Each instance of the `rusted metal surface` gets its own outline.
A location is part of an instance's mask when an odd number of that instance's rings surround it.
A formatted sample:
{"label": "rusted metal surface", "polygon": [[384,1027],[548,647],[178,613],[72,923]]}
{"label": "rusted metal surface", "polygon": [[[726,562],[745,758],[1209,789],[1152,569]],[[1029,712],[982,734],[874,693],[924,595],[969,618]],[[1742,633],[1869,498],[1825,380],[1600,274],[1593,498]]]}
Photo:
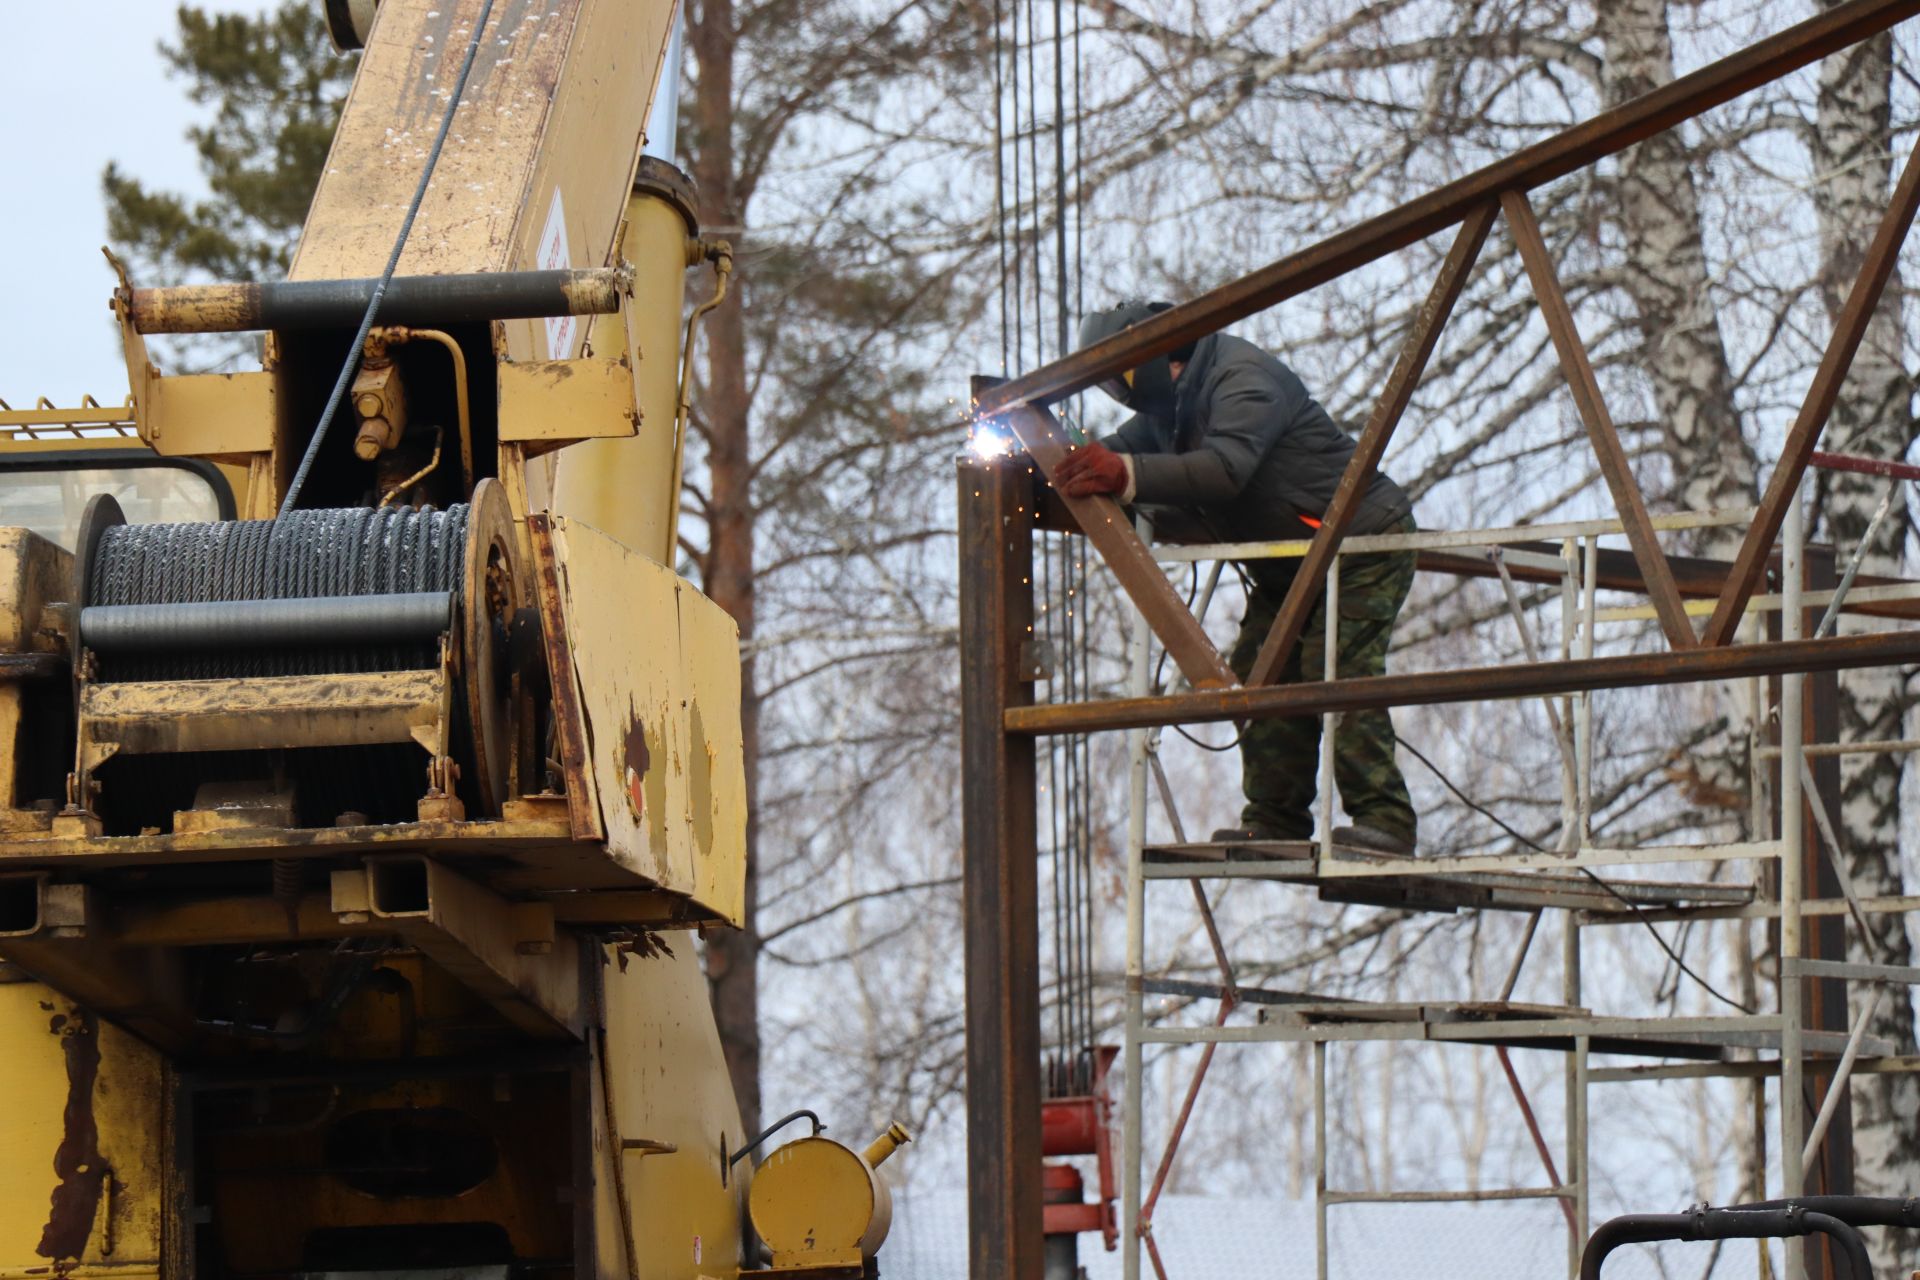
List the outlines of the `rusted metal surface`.
{"label": "rusted metal surface", "polygon": [[1899,631],[1797,641],[1477,668],[1138,698],[1124,698],[1082,703],[1009,707],[1003,720],[1009,733],[1043,735],[1337,712],[1390,707],[1504,699],[1613,688],[1692,683],[1782,672],[1808,672],[1920,662],[1920,631]]}
{"label": "rusted metal surface", "polygon": [[1704,644],[1718,646],[1730,643],[1743,616],[1746,604],[1758,583],[1814,449],[1836,403],[1857,349],[1873,316],[1920,203],[1920,146],[1918,142],[1903,170],[1889,206],[1868,249],[1799,412],[1788,431],[1780,455],[1752,523],[1734,560],[1728,584],[1703,634]]}
{"label": "rusted metal surface", "polygon": [[[1504,1046],[1496,1046],[1496,1054],[1546,1174],[1548,1187],[1563,1187],[1557,1167],[1523,1086],[1512,1065],[1508,1048]],[[1577,1232],[1579,1228],[1572,1198],[1566,1195],[1555,1197],[1570,1230]]]}
{"label": "rusted metal surface", "polygon": [[555,931],[552,913],[537,904],[510,903],[434,860],[422,858],[374,859],[365,866],[332,873],[330,906],[349,923],[364,923],[362,917],[383,922],[458,980],[480,995],[518,1029],[535,1038],[583,1039],[589,1013],[579,944],[572,933]]}
{"label": "rusted metal surface", "polygon": [[53,1188],[47,1220],[36,1250],[41,1256],[70,1265],[82,1257],[94,1227],[107,1181],[114,1173],[101,1152],[99,1128],[94,1112],[94,1091],[100,1068],[99,1025],[94,1013],[80,1008],[70,1013],[53,1012],[49,1031],[60,1038],[66,1069],[68,1093],[62,1119],[62,1137],[54,1155],[54,1173],[59,1180]]}
{"label": "rusted metal surface", "polygon": [[1911,481],[1920,480],[1920,466],[1899,462],[1853,455],[1814,450],[1809,455],[1809,464],[1818,469],[1844,471]]}
{"label": "rusted metal surface", "polygon": [[1488,203],[1468,214],[1414,323],[1384,390],[1364,429],[1319,527],[1248,675],[1249,686],[1270,684],[1299,639],[1335,554],[1421,377],[1496,217],[1494,205]]}
{"label": "rusted metal surface", "polygon": [[567,642],[564,608],[550,515],[528,515],[525,525],[533,554],[534,594],[550,676],[553,723],[568,800],[571,831],[575,839],[597,840],[605,833],[587,760],[585,732],[571,647]]}
{"label": "rusted metal surface", "polygon": [[1501,206],[1529,276],[1569,387],[1591,442],[1663,630],[1673,650],[1685,650],[1699,643],[1650,521],[1642,493],[1605,402],[1530,203],[1521,192],[1509,191],[1501,196]]}
{"label": "rusted metal surface", "polygon": [[90,767],[115,752],[142,754],[421,742],[432,754],[445,754],[448,689],[444,671],[430,670],[142,683],[90,684],[82,691],[80,712],[83,750]]}
{"label": "rusted metal surface", "polygon": [[1127,329],[1122,333],[983,393],[976,408],[982,417],[996,416],[1015,405],[1051,403],[1415,243],[1464,219],[1471,211],[1509,190],[1528,190],[1568,174],[1920,13],[1920,0],[1851,0],[1478,170],[1440,188]]}
{"label": "rusted metal surface", "polygon": [[1039,1280],[1044,1271],[1041,1169],[1041,1090],[1035,744],[1002,728],[1006,712],[1030,703],[1033,692],[1013,664],[1033,625],[1031,513],[1026,500],[1027,469],[963,461],[958,471],[963,760],[963,930],[965,946],[970,1280]]}
{"label": "rusted metal surface", "polygon": [[[365,278],[136,288],[128,296],[133,327],[142,334],[197,334],[263,330],[354,329],[364,314],[379,279]],[[620,268],[592,268],[395,277],[382,297],[379,320],[387,325],[451,325],[498,320],[612,313],[617,311],[625,279]]]}
{"label": "rusted metal surface", "polygon": [[[1224,659],[1173,587],[1119,504],[1110,497],[1073,498],[1061,495],[1062,502],[1100,554],[1188,681],[1196,688],[1228,688],[1236,682]],[[1044,409],[1025,407],[1010,411],[1003,420],[1031,457],[1033,463],[1049,481],[1071,445],[1055,418]],[[1002,470],[1025,471],[1025,460],[1011,459],[995,464]],[[1016,502],[1017,512],[1028,526],[1034,522],[1026,503]],[[976,399],[986,380],[976,380]]]}

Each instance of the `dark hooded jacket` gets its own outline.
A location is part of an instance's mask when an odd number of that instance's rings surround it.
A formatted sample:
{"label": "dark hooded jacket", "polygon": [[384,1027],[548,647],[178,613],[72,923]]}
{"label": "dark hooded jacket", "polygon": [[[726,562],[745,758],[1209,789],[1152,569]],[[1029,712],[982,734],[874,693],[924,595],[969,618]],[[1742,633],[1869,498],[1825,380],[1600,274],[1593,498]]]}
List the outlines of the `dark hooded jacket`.
{"label": "dark hooded jacket", "polygon": [[[1134,458],[1136,499],[1167,537],[1209,537],[1226,541],[1259,541],[1309,537],[1312,527],[1300,517],[1323,517],[1356,444],[1332,419],[1291,369],[1255,344],[1229,335],[1217,334],[1200,339],[1176,383],[1173,417],[1138,413],[1102,443]],[[1410,498],[1391,478],[1376,472],[1348,530],[1361,535],[1386,531],[1412,512]],[[1161,515],[1151,508],[1176,508]]]}

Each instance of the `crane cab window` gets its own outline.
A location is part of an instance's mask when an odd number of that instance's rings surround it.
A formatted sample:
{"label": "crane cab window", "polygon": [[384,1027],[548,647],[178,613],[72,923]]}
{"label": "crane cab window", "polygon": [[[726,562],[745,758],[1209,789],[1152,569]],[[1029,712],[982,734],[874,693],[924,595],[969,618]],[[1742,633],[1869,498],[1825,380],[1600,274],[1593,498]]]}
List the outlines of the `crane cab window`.
{"label": "crane cab window", "polygon": [[207,522],[234,517],[234,498],[224,476],[209,464],[192,460],[162,458],[142,450],[76,451],[0,458],[0,526],[24,527],[72,551],[81,517],[89,498],[105,492],[117,500],[129,523]]}

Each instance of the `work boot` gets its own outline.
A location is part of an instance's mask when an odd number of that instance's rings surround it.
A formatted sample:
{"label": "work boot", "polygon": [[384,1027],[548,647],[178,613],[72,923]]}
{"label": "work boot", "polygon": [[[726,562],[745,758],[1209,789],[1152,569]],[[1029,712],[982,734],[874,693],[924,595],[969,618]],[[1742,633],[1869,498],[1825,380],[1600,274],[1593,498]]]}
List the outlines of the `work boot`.
{"label": "work boot", "polygon": [[1415,856],[1416,842],[1410,837],[1393,834],[1362,823],[1338,827],[1332,831],[1332,841],[1335,845],[1348,847],[1391,856],[1408,857]]}

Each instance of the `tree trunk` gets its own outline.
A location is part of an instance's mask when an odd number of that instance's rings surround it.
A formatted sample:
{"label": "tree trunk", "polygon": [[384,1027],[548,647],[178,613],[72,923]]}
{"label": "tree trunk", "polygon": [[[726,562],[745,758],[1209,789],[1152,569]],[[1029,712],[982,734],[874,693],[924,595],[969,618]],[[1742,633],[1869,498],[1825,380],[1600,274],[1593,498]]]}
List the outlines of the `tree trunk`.
{"label": "tree trunk", "polygon": [[[1661,133],[1622,153],[1617,182],[1617,217],[1627,246],[1621,281],[1634,310],[1643,348],[1639,364],[1651,382],[1653,399],[1673,471],[1675,506],[1689,512],[1751,504],[1756,491],[1756,461],[1743,432],[1719,320],[1712,297],[1692,159],[1684,128]],[[1604,42],[1604,90],[1609,107],[1652,90],[1674,78],[1666,0],[1600,0],[1595,17]],[[1740,528],[1702,529],[1697,549],[1701,554],[1730,555],[1739,546]]]}
{"label": "tree trunk", "polygon": [[[1892,186],[1892,38],[1884,34],[1828,58],[1821,66],[1813,154],[1813,190],[1822,250],[1821,295],[1829,317],[1838,315],[1887,204]],[[1903,365],[1902,286],[1897,270],[1859,350],[1825,434],[1824,447],[1887,459],[1903,459],[1914,434],[1913,384]],[[1854,884],[1861,895],[1904,893],[1899,847],[1901,755],[1860,754],[1842,757],[1840,832]],[[1862,1193],[1908,1195],[1920,1179],[1920,1079],[1902,1073],[1855,1077],[1853,1089],[1856,1178]],[[1900,669],[1843,671],[1838,684],[1841,737],[1852,741],[1904,738],[1905,702]],[[1889,481],[1837,472],[1819,473],[1817,513],[1843,564],[1855,552]],[[1905,501],[1899,499],[1873,539],[1863,572],[1897,574],[1909,529]],[[1871,953],[1863,951],[1854,930],[1850,947],[1857,959],[1904,965],[1912,960],[1902,915],[1868,916],[1875,939]],[[1903,987],[1883,1003],[1871,1030],[1910,1049],[1914,1030],[1912,1010]],[[1876,1239],[1875,1267],[1900,1269],[1905,1263]],[[1869,988],[1854,985],[1855,1008]]]}
{"label": "tree trunk", "polygon": [[[752,499],[751,398],[747,378],[747,351],[739,288],[704,321],[706,382],[701,403],[708,445],[708,541],[703,584],[706,593],[735,619],[744,646],[753,638],[755,619],[755,510]],[[750,1134],[759,1129],[761,1044],[758,1013],[757,812],[760,706],[752,657],[742,658],[742,722],[748,814],[743,928],[714,935],[708,942],[707,965],[718,1026],[744,1125]],[[732,0],[705,0],[690,14],[689,35],[698,74],[694,103],[691,154],[703,225],[741,228],[745,213],[736,189],[734,143],[734,66],[736,38]],[[731,231],[737,250],[741,234]]]}

